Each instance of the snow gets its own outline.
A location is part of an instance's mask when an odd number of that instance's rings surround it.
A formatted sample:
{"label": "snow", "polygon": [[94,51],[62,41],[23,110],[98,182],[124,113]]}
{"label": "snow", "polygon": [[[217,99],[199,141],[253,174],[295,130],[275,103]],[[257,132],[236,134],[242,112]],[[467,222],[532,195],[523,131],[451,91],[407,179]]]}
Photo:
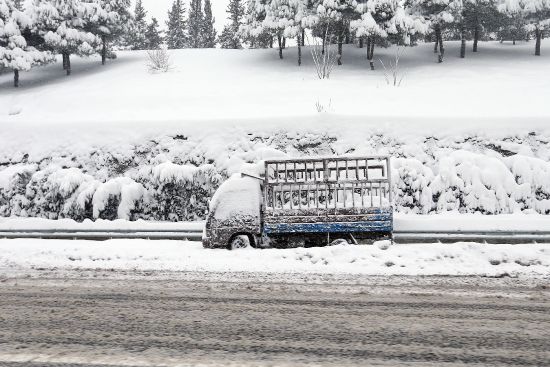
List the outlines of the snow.
{"label": "snow", "polygon": [[550,247],[546,245],[486,245],[474,243],[458,243],[450,245],[436,244],[420,244],[388,246],[384,243],[378,243],[373,246],[350,246],[343,245],[320,248],[277,250],[247,250],[235,251],[203,249],[200,243],[172,241],[115,240],[104,242],[40,240],[0,240],[0,270],[8,273],[20,269],[46,269],[145,270],[217,272],[295,273],[310,274],[403,275],[456,275],[550,277]]}
{"label": "snow", "polygon": [[238,216],[251,216],[254,218],[260,218],[261,196],[260,182],[256,179],[236,173],[223,183],[213,196],[210,205],[210,211],[215,214],[215,219],[221,221],[225,221]]}
{"label": "snow", "polygon": [[[168,73],[153,75],[147,72],[147,56],[145,52],[119,52],[119,58],[102,67],[98,57],[73,60],[73,76],[67,78],[59,69],[59,64],[35,69],[21,76],[22,87],[18,92],[11,89],[11,75],[0,75],[0,126],[12,129],[34,126],[57,126],[56,131],[76,124],[84,129],[107,127],[111,130],[133,123],[151,128],[168,124],[172,126],[191,125],[206,121],[216,121],[220,124],[256,119],[292,117],[296,120],[317,114],[315,103],[330,104],[336,114],[362,117],[362,121],[382,125],[398,120],[410,122],[414,119],[432,119],[433,124],[442,124],[441,119],[450,119],[446,125],[457,125],[485,119],[484,126],[517,119],[528,126],[548,118],[550,111],[545,97],[550,80],[550,54],[533,57],[533,42],[514,45],[492,42],[480,44],[480,53],[468,53],[466,60],[458,59],[459,42],[447,42],[446,61],[440,65],[436,63],[431,43],[405,49],[400,63],[405,77],[402,87],[387,87],[379,58],[386,64],[395,57],[396,48],[376,49],[374,58],[378,71],[368,71],[364,50],[351,46],[344,48],[343,66],[336,68],[330,80],[318,80],[308,48],[304,50],[304,63],[302,67],[296,66],[296,48],[285,49],[285,60],[279,60],[275,50],[222,50],[218,49],[178,50],[170,52],[174,69]],[[20,114],[11,117],[7,114],[14,95],[23,108]],[[543,50],[550,46],[547,38],[542,45]]]}

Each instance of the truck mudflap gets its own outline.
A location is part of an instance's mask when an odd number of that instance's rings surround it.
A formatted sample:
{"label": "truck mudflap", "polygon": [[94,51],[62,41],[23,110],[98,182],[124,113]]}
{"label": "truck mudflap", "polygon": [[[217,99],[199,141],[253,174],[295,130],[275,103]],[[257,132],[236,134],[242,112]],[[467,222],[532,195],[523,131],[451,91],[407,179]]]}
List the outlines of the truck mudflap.
{"label": "truck mudflap", "polygon": [[390,219],[383,221],[372,221],[350,222],[334,222],[312,223],[280,223],[264,224],[264,233],[268,235],[279,234],[306,233],[354,233],[377,232],[393,232],[393,223]]}

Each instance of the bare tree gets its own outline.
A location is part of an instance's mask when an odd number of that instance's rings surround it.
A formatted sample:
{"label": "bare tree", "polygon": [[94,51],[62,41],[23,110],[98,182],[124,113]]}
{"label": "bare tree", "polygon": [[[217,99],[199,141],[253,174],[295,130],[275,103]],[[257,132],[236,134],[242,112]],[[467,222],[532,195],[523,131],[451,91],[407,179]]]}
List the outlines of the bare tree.
{"label": "bare tree", "polygon": [[396,51],[394,59],[389,62],[387,67],[381,59],[379,60],[384,70],[384,75],[387,85],[397,87],[401,86],[403,80],[405,75],[400,69],[400,65],[399,63],[404,49],[398,47]]}
{"label": "bare tree", "polygon": [[313,43],[310,43],[311,47],[311,52],[314,63],[316,69],[317,75],[320,79],[329,79],[332,72],[336,63],[338,58],[338,54],[332,48],[328,39],[329,35],[329,27],[327,26],[321,43],[317,38],[313,37]]}
{"label": "bare tree", "polygon": [[147,67],[148,65],[149,72],[153,73],[164,72],[168,72],[172,68],[172,64],[170,58],[170,56],[165,47],[160,49],[147,51],[148,57],[148,62]]}

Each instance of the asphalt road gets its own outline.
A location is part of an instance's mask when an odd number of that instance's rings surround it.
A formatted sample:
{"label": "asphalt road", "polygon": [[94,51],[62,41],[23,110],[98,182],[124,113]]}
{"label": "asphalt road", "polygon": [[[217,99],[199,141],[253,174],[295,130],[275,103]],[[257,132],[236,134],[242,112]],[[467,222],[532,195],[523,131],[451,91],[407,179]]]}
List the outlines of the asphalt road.
{"label": "asphalt road", "polygon": [[264,279],[238,279],[233,282],[165,277],[153,278],[146,276],[118,279],[89,276],[82,278],[0,278],[0,367],[135,366],[402,366],[550,366],[550,296],[546,281],[525,282],[515,279],[437,278],[380,278],[350,279],[340,284],[285,284]]}

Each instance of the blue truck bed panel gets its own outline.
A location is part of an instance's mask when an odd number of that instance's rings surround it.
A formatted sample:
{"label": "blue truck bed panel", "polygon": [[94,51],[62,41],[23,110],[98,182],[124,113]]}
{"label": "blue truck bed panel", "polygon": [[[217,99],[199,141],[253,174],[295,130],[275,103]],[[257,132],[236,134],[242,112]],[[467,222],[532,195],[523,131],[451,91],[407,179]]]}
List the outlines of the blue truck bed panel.
{"label": "blue truck bed panel", "polygon": [[371,232],[393,232],[393,222],[390,220],[384,220],[382,221],[372,221],[350,222],[334,222],[312,223],[282,223],[264,224],[264,233],[269,234],[309,233],[328,233]]}

